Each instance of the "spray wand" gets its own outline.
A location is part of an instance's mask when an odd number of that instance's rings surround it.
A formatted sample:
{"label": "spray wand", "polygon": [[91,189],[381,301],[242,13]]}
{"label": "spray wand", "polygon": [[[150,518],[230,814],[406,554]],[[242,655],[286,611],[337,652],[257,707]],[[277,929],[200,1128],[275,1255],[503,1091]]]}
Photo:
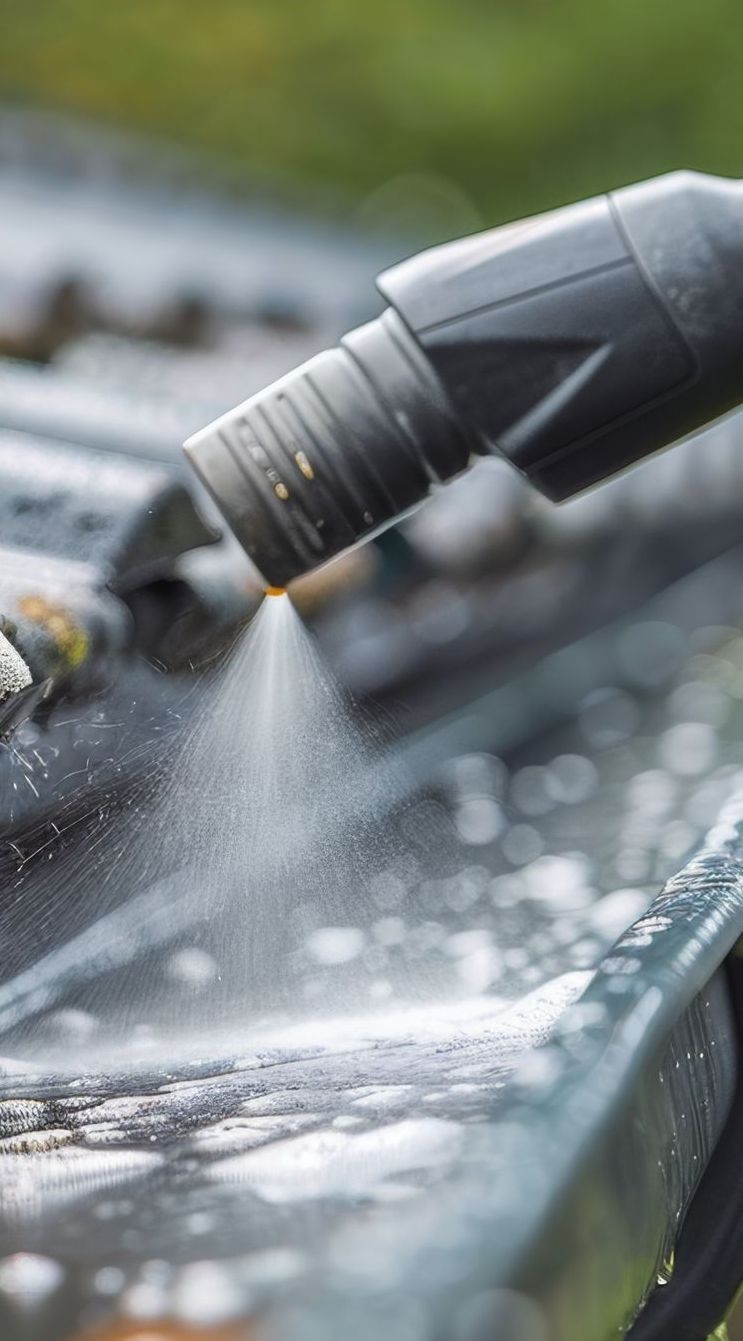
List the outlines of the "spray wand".
{"label": "spray wand", "polygon": [[743,402],[743,182],[681,172],[425,251],[380,275],[377,285],[390,306],[382,314],[197,433],[185,445],[192,464],[267,583],[279,587],[385,529],[484,454],[504,456],[551,500],[563,500],[715,419]]}

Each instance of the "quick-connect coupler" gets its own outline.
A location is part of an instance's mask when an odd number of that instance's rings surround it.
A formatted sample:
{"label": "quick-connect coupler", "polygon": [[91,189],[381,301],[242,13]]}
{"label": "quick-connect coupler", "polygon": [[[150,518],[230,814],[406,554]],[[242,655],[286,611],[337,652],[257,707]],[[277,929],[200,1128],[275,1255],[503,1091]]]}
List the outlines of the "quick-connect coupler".
{"label": "quick-connect coupler", "polygon": [[380,318],[346,335],[337,348],[319,355],[196,434],[185,446],[192,464],[266,581],[280,586],[386,528],[483,454],[503,455],[551,500],[567,498],[722,415],[743,401],[743,183],[681,172],[429,250],[385,272],[377,284],[390,305]]}

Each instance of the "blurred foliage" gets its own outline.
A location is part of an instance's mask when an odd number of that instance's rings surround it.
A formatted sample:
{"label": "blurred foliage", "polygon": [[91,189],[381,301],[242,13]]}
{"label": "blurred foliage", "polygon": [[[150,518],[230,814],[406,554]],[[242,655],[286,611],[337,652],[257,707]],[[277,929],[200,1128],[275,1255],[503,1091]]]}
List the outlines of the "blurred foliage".
{"label": "blurred foliage", "polygon": [[736,174],[742,173],[743,5],[737,0],[456,0],[141,0],[112,4],[88,0],[0,0],[0,98],[62,108],[222,154],[255,175],[326,194],[344,210],[352,210],[391,179],[416,174],[433,192],[474,206],[474,221],[495,222],[680,165]]}

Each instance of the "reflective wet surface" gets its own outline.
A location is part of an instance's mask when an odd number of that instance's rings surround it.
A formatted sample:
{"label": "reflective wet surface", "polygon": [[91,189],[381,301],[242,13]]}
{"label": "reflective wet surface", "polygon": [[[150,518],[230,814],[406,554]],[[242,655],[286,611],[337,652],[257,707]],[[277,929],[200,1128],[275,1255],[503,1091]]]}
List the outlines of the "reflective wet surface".
{"label": "reflective wet surface", "polygon": [[[585,1115],[610,1095],[613,1076],[654,1025],[666,937],[697,915],[707,891],[721,925],[740,901],[736,849],[702,864],[645,919],[644,912],[743,784],[743,613],[736,558],[664,607],[624,621],[607,644],[536,665],[556,631],[567,642],[716,552],[716,518],[732,541],[739,536],[736,433],[728,434],[720,478],[670,470],[668,492],[641,483],[605,509],[593,499],[549,518],[525,505],[517,483],[479,477],[470,491],[465,537],[442,499],[409,523],[401,550],[383,555],[366,606],[352,607],[317,623],[333,663],[357,690],[429,699],[418,717],[429,721],[504,679],[498,648],[526,650],[530,668],[485,713],[465,708],[420,787],[413,768],[370,880],[329,909],[304,872],[281,914],[281,957],[259,965],[246,1009],[244,965],[167,886],[111,909],[104,938],[90,934],[86,904],[104,913],[103,889],[75,866],[55,868],[37,900],[26,880],[11,885],[2,932],[6,969],[0,989],[0,1334],[4,1341],[186,1341],[255,1337],[480,1341],[483,1334],[537,1341],[550,1337],[545,1307],[515,1290],[492,1288],[549,1206],[547,1182],[574,1174],[585,1154]],[[5,312],[18,299],[8,351],[49,362],[4,365],[0,388],[4,424],[174,462],[185,433],[365,317],[351,302],[384,259],[260,211],[212,213],[207,201],[190,199],[174,246],[172,198],[156,189],[125,214],[117,183],[55,184],[21,171],[3,179],[3,234],[15,273],[2,275]],[[731,1037],[721,985],[702,996],[650,1069],[633,1116],[635,1138],[615,1143],[616,1185],[606,1175],[561,1227],[572,1279],[594,1268],[596,1318],[625,1321],[655,1276],[730,1102]],[[7,775],[9,806],[43,794],[56,747],[35,723],[15,733]],[[93,727],[74,741],[74,776],[92,775],[90,739],[117,762],[124,717],[95,702]],[[79,848],[112,852],[118,828],[112,805],[87,816]],[[605,1182],[626,1218],[609,1244],[597,1209]],[[611,1262],[632,1261],[626,1298],[612,1298]],[[566,1303],[561,1339],[598,1341],[589,1319],[585,1338]],[[218,1031],[204,1018],[216,998],[239,1005]],[[715,929],[713,910],[693,929],[699,944]],[[460,683],[457,648],[466,644],[470,662]],[[577,1221],[600,1228],[575,1244]],[[186,293],[192,273],[200,274],[201,299]],[[526,548],[525,572],[507,569]],[[60,945],[59,925],[81,936]],[[620,951],[607,952],[632,922]]]}
{"label": "reflective wet surface", "polygon": [[[118,1075],[115,1056],[103,1072],[70,1076],[65,1048],[106,1031],[105,1010],[95,1015],[79,989],[34,1020],[27,1061],[8,1037],[0,1123],[5,1216],[1,1240],[9,1282],[0,1291],[58,1294],[61,1337],[66,1288],[72,1317],[117,1309],[134,1318],[172,1316],[211,1325],[272,1309],[321,1270],[334,1273],[371,1216],[394,1221],[397,1207],[425,1206],[430,1189],[462,1179],[478,1129],[491,1134],[517,1062],[521,1085],[550,1086],[550,1053],[532,1052],[583,990],[600,958],[701,838],[741,779],[737,758],[743,723],[743,638],[732,629],[703,631],[664,674],[662,699],[608,690],[585,705],[578,720],[510,767],[486,753],[459,757],[443,768],[438,793],[419,799],[428,819],[406,810],[409,831],[430,832],[430,808],[452,828],[458,868],[420,877],[425,858],[379,872],[370,906],[349,926],[306,925],[298,942],[299,982],[361,985],[370,1009],[295,1023],[262,1021],[239,1038],[202,1037],[200,1049],[164,1068],[158,1057],[166,1021],[156,1025],[138,1067]],[[189,949],[188,939],[161,952],[173,1004],[206,988],[212,972],[203,950]],[[421,1005],[404,1000],[411,965],[423,985]],[[12,1266],[19,1251],[34,1255],[27,1284]],[[32,1036],[46,1057],[34,1066]],[[59,1080],[49,1073],[55,1051],[60,1059]]]}

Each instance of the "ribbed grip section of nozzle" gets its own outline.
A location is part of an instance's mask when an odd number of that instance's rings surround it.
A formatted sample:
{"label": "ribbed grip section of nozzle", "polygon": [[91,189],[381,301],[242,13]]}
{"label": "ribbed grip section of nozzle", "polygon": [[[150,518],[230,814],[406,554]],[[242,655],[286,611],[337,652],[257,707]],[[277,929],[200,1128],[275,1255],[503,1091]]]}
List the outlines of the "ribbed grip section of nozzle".
{"label": "ribbed grip section of nozzle", "polygon": [[320,354],[188,439],[184,450],[233,531],[268,584],[282,586],[389,525],[423,499],[433,484],[449,479],[466,467],[471,453],[440,383],[396,312],[390,312],[349,334],[338,347]]}

